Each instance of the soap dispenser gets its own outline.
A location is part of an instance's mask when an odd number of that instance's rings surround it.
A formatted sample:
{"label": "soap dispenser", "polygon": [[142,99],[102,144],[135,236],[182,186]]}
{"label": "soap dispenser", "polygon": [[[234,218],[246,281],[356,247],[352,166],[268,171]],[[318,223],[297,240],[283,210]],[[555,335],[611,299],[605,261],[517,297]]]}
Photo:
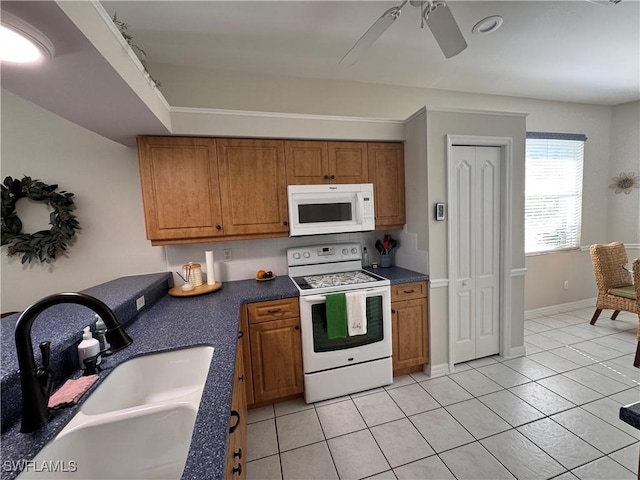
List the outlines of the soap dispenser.
{"label": "soap dispenser", "polygon": [[[89,325],[83,329],[83,339],[77,347],[78,351],[78,358],[81,368],[85,369],[84,359],[97,355],[100,351],[100,346],[99,341],[92,337]],[[99,364],[101,359],[98,358],[97,364]]]}
{"label": "soap dispenser", "polygon": [[102,351],[107,349],[111,347],[106,339],[106,335],[107,329],[105,323],[99,315],[95,315],[95,323],[94,338],[98,340],[100,349]]}

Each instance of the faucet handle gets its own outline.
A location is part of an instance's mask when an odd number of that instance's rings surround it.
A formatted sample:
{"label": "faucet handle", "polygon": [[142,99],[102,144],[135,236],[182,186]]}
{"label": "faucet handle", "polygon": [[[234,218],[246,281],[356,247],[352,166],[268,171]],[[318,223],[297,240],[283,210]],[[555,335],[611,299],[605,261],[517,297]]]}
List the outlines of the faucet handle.
{"label": "faucet handle", "polygon": [[102,356],[106,356],[112,354],[111,349],[107,348],[109,349],[105,349],[90,357],[85,358],[83,362],[85,366],[85,370],[83,376],[93,375],[99,373],[101,370],[98,364],[99,360]]}
{"label": "faucet handle", "polygon": [[48,369],[50,365],[50,361],[51,343],[50,341],[44,341],[39,344],[40,352],[41,350],[42,362],[42,368],[47,369]]}

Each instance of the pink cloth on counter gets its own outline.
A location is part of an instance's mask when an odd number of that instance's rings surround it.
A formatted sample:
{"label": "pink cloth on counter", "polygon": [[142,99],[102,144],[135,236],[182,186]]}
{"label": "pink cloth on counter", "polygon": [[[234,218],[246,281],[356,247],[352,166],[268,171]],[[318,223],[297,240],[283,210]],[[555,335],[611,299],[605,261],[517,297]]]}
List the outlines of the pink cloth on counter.
{"label": "pink cloth on counter", "polygon": [[48,408],[59,408],[75,404],[82,396],[98,379],[98,375],[89,375],[74,379],[70,379],[65,382],[62,387],[55,392],[50,398],[48,404]]}

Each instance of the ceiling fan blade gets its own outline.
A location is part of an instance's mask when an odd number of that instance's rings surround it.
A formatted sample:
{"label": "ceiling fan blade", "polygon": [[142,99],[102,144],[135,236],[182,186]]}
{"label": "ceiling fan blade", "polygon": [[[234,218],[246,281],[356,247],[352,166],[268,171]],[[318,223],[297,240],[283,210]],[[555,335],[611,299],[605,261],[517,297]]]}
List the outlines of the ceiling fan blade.
{"label": "ceiling fan blade", "polygon": [[447,59],[457,55],[467,48],[467,44],[448,6],[442,2],[437,2],[442,4],[438,6],[435,10],[431,11],[426,19],[427,24],[444,54]]}
{"label": "ceiling fan blade", "polygon": [[405,0],[401,5],[391,8],[384,12],[362,36],[338,63],[349,66],[357,62],[368,48],[391,26],[400,15],[401,9],[407,2]]}

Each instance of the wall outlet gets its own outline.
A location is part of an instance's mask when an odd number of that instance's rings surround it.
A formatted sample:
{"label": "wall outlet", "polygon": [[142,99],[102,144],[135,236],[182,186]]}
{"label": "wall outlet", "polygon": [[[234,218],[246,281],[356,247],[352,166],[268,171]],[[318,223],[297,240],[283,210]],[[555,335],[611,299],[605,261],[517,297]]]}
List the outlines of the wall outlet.
{"label": "wall outlet", "polygon": [[224,262],[228,262],[232,260],[232,250],[230,249],[223,249],[223,260]]}
{"label": "wall outlet", "polygon": [[563,286],[564,290],[568,290],[569,288],[569,283],[566,279],[563,284]]}
{"label": "wall outlet", "polygon": [[143,295],[136,300],[136,306],[137,310],[139,310],[145,306],[145,299],[144,295]]}

